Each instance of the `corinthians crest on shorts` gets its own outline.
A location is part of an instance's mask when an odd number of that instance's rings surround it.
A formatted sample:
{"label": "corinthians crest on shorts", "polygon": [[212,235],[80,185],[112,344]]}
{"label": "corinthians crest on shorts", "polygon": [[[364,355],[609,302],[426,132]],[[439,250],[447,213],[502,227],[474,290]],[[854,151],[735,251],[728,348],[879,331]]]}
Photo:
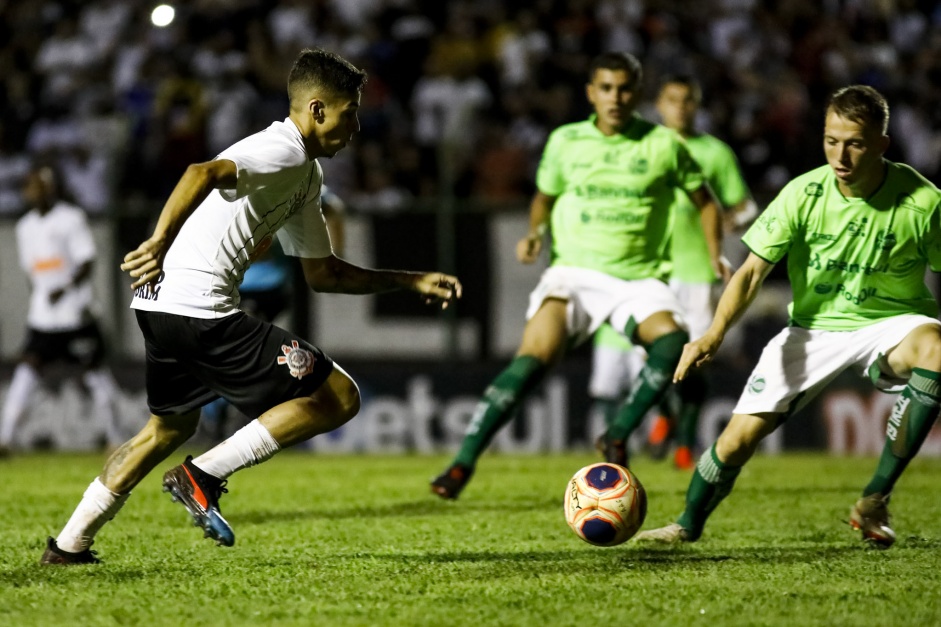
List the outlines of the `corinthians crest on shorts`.
{"label": "corinthians crest on shorts", "polygon": [[312,352],[300,346],[297,340],[291,340],[291,346],[282,345],[281,350],[285,354],[277,357],[277,364],[287,364],[292,376],[299,379],[311,373],[314,367],[315,358]]}

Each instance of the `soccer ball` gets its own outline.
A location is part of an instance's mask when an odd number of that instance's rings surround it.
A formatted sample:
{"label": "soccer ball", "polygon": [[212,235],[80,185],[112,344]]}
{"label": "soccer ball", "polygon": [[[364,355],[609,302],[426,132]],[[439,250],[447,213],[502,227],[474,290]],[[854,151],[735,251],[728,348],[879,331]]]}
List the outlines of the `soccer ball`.
{"label": "soccer ball", "polygon": [[623,543],[635,534],[642,525],[646,516],[647,502],[645,490],[635,475],[626,468],[612,463],[597,463],[582,468],[575,473],[567,486],[563,504],[566,521],[575,533],[585,541],[598,546],[613,546]]}

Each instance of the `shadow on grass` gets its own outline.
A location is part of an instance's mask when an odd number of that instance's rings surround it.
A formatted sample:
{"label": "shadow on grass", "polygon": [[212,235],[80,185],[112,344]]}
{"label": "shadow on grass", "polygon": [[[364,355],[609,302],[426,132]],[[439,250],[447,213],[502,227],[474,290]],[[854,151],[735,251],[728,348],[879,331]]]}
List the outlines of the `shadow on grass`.
{"label": "shadow on grass", "polygon": [[318,509],[313,507],[309,508],[289,510],[262,510],[226,513],[226,517],[232,524],[261,524],[269,522],[283,522],[295,520],[332,520],[440,516],[462,516],[471,513],[488,513],[533,512],[558,507],[556,500],[548,501],[531,501],[519,500],[476,502],[446,502],[430,497],[425,499],[374,506],[363,506],[346,509]]}
{"label": "shadow on grass", "polygon": [[[726,564],[739,568],[817,564],[823,562],[852,563],[873,550],[856,543],[836,546],[832,544],[807,544],[784,546],[748,546],[713,549],[706,545],[685,545],[677,547],[654,547],[630,544],[608,549],[587,547],[558,550],[462,550],[418,552],[352,551],[322,555],[315,553],[294,554],[238,565],[238,569],[249,568],[252,572],[277,571],[306,560],[316,563],[387,563],[396,573],[403,567],[476,567],[477,574],[498,578],[527,573],[549,575],[620,573],[626,571],[669,572],[692,568],[698,570]],[[63,568],[41,567],[36,562],[0,572],[0,585],[8,590],[41,588],[50,585],[118,585],[145,580],[189,580],[195,577],[192,565],[184,555],[163,555],[160,559],[139,560],[132,564],[107,563]],[[941,550],[941,539],[910,536],[886,554],[887,558],[905,559],[899,552]],[[208,569],[229,569],[234,565],[221,560]]]}

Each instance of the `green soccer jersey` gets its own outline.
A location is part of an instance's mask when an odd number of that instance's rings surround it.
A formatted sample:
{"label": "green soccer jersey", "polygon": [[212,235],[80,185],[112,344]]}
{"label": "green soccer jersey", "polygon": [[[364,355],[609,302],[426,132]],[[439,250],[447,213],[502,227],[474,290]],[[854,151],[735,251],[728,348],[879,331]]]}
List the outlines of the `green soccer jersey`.
{"label": "green soccer jersey", "polygon": [[681,140],[673,131],[635,116],[623,133],[606,136],[596,127],[593,116],[589,120],[561,126],[550,135],[537,172],[537,187],[543,193],[556,198],[551,217],[552,239],[552,264],[592,269],[626,280],[666,277],[669,270],[670,215],[676,189],[694,191],[703,185],[704,180],[700,169]]}
{"label": "green soccer jersey", "polygon": [[787,268],[794,300],[789,307],[791,324],[809,329],[852,330],[902,314],[915,313],[936,317],[938,313],[937,303],[923,280],[927,265],[934,271],[941,271],[941,191],[909,166],[886,161],[887,173],[882,186],[867,199],[843,197],[830,166],[823,166],[798,177],[788,184],[745,234],[742,241],[757,255],[769,262],[776,262],[788,255]]}
{"label": "green soccer jersey", "polygon": [[[686,194],[681,192],[676,194],[676,199],[671,249],[672,261],[671,277],[685,283],[711,283],[718,280],[712,268],[708,247],[702,227],[699,211]],[[722,206],[726,208],[732,207],[749,197],[750,193],[740,171],[736,157],[729,146],[717,138],[706,133],[686,138],[686,144],[691,155],[701,168],[706,179]]]}

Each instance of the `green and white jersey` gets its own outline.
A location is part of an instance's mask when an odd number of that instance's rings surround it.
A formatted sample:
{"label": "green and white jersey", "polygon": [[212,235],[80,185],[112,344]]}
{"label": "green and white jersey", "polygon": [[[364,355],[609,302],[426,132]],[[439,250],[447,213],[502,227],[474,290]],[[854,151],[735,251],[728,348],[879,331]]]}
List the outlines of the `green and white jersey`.
{"label": "green and white jersey", "polygon": [[[708,247],[703,230],[699,211],[685,193],[679,192],[676,197],[672,235],[672,268],[671,277],[684,283],[711,283],[718,280],[712,268]],[[691,155],[701,168],[706,179],[722,206],[729,209],[749,197],[750,192],[743,178],[733,151],[726,143],[706,133],[686,138],[686,144]]]}
{"label": "green and white jersey", "polygon": [[652,278],[664,279],[668,273],[671,210],[677,189],[693,192],[704,184],[702,172],[681,140],[673,131],[635,116],[622,133],[607,137],[596,127],[593,115],[589,120],[561,126],[550,135],[537,172],[537,187],[543,193],[557,198],[551,216],[553,242],[551,264],[591,269],[625,280]]}
{"label": "green and white jersey", "polygon": [[853,330],[901,314],[914,313],[937,317],[939,307],[924,281],[926,266],[941,272],[941,191],[909,166],[886,161],[886,178],[879,189],[867,199],[843,197],[830,166],[823,166],[798,177],[787,185],[744,235],[743,242],[758,256],[774,264],[788,254],[787,268],[794,299],[788,309],[792,325],[810,329]]}

